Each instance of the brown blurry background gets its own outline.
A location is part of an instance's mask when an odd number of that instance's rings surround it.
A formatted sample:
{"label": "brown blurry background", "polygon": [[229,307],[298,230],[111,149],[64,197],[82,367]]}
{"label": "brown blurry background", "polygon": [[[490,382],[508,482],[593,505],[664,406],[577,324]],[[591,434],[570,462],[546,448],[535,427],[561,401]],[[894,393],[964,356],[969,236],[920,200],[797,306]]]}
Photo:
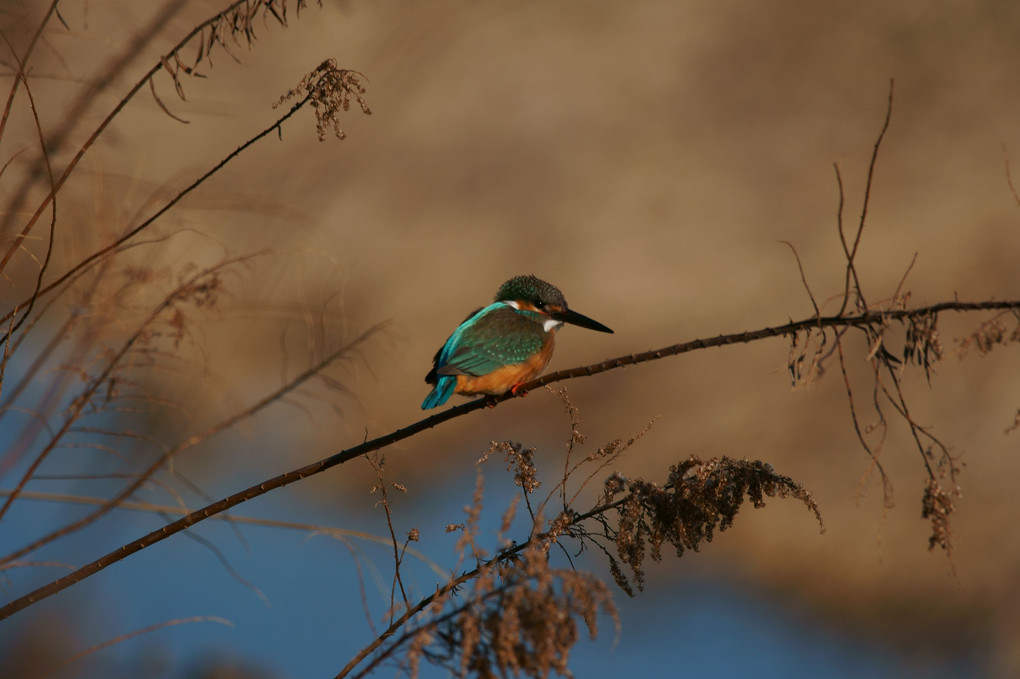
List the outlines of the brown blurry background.
{"label": "brown blurry background", "polygon": [[[192,365],[163,387],[188,405],[190,426],[252,400],[325,346],[389,320],[346,369],[340,418],[315,405],[314,420],[292,411],[274,412],[246,426],[245,464],[268,476],[417,420],[431,355],[469,311],[488,302],[501,281],[531,272],[561,287],[572,307],[616,329],[612,337],[569,327],[560,333],[553,370],[712,335],[777,325],[813,312],[786,240],[796,246],[814,295],[835,313],[845,274],[836,228],[838,162],[845,183],[847,224],[857,224],[871,150],[885,115],[890,78],[896,79],[892,120],[879,156],[858,267],[869,303],[889,298],[917,252],[907,283],[911,304],[1020,298],[1020,208],[1007,183],[1005,158],[1020,167],[1020,6],[1016,2],[603,2],[332,2],[292,18],[290,28],[260,27],[257,44],[234,49],[240,63],[218,53],[204,80],[185,79],[186,103],[164,79],[160,98],[189,125],[173,122],[143,93],[108,132],[70,186],[63,262],[133,223],[277,117],[270,105],[326,57],[367,76],[371,118],[352,111],[342,120],[348,139],[318,141],[307,110],[219,173],[155,228],[166,242],[128,254],[169,277],[182,266],[271,247],[274,251],[231,280],[232,293],[205,323]],[[764,512],[745,510],[734,528],[699,554],[663,567],[679,576],[718,571],[778,593],[870,634],[920,649],[950,646],[987,649],[999,677],[1020,671],[1020,534],[1017,530],[1020,432],[1004,435],[1020,405],[1020,354],[1015,346],[960,358],[955,344],[988,316],[942,316],[945,357],[929,390],[922,374],[909,371],[904,379],[914,418],[932,430],[965,461],[952,560],[926,549],[929,526],[919,517],[925,478],[919,453],[895,417],[882,459],[895,487],[895,507],[884,512],[881,487],[873,476],[857,491],[869,461],[855,439],[838,364],[808,388],[791,389],[784,340],[699,352],[566,383],[593,443],[632,435],[659,416],[651,431],[620,465],[624,473],[661,478],[667,465],[690,454],[764,459],[814,492],[828,529],[822,536],[802,506],[774,500]],[[391,449],[390,472],[418,494],[441,490],[452,468],[467,468],[494,438],[536,445],[555,476],[568,428],[558,400],[540,393],[454,422]],[[45,122],[57,126],[67,101],[126,45],[152,9],[125,2],[63,7],[71,31],[49,31],[36,66]],[[80,119],[76,130],[91,130],[158,54],[219,5],[191,1]],[[305,487],[331,502],[365,483],[363,470],[321,476]],[[851,338],[854,385],[868,423],[867,347]],[[231,467],[210,454],[181,463],[222,473]],[[316,336],[303,321],[322,312]]]}

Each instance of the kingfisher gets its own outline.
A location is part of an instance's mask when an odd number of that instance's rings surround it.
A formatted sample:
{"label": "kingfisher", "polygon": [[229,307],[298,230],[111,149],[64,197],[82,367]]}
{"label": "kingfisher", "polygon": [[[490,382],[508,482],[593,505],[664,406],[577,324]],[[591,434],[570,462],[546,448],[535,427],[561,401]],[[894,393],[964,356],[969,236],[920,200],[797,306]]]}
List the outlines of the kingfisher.
{"label": "kingfisher", "polygon": [[444,404],[454,392],[465,395],[501,394],[509,390],[516,394],[520,385],[538,376],[545,369],[553,354],[555,333],[565,322],[605,333],[614,333],[610,328],[588,317],[569,309],[563,294],[557,287],[532,275],[519,275],[503,283],[495,295],[493,303],[470,314],[454,331],[435,355],[433,367],[425,377],[425,382],[434,385],[422,404],[421,409],[430,409]]}

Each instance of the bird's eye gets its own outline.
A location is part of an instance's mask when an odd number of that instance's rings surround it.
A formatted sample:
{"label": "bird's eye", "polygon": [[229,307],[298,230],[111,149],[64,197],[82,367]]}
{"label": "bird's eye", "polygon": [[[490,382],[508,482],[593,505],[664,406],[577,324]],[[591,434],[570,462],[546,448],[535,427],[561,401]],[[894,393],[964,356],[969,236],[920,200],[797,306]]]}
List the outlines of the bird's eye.
{"label": "bird's eye", "polygon": [[534,302],[534,306],[538,309],[542,309],[546,306],[544,301],[538,300]]}

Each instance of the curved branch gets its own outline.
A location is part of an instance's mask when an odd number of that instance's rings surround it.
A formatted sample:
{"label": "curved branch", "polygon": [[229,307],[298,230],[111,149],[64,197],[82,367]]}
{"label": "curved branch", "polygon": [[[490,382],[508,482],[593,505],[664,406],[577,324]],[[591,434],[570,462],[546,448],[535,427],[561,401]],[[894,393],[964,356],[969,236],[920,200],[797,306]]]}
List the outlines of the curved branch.
{"label": "curved branch", "polygon": [[[322,460],[279,475],[208,505],[119,548],[69,574],[14,600],[0,608],[0,621],[97,573],[110,565],[230,508],[279,488],[345,463],[366,453],[381,449],[450,420],[515,397],[512,392],[497,396],[480,398],[420,420],[409,426],[339,452]],[[1020,300],[977,302],[945,302],[909,310],[873,311],[853,316],[816,317],[764,329],[695,340],[641,353],[623,356],[587,366],[552,373],[523,385],[518,393],[556,382],[605,372],[613,369],[682,354],[696,350],[749,342],[788,335],[809,329],[841,326],[862,327],[944,311],[1020,310]]]}

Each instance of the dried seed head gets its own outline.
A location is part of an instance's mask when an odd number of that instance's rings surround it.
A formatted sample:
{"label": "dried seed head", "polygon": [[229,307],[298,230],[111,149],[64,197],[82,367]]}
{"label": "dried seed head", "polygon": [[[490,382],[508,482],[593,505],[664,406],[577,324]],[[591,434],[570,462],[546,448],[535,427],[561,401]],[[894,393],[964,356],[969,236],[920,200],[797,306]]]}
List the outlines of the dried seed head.
{"label": "dried seed head", "polygon": [[327,130],[332,129],[334,136],[341,141],[346,136],[339,123],[339,114],[349,110],[351,98],[356,101],[364,114],[371,115],[371,111],[364,97],[366,91],[364,75],[356,71],[338,68],[335,59],[327,59],[304,77],[295,88],[288,91],[274,104],[275,108],[294,98],[300,98],[295,107],[310,102],[316,112],[316,127],[319,140],[324,142]]}

